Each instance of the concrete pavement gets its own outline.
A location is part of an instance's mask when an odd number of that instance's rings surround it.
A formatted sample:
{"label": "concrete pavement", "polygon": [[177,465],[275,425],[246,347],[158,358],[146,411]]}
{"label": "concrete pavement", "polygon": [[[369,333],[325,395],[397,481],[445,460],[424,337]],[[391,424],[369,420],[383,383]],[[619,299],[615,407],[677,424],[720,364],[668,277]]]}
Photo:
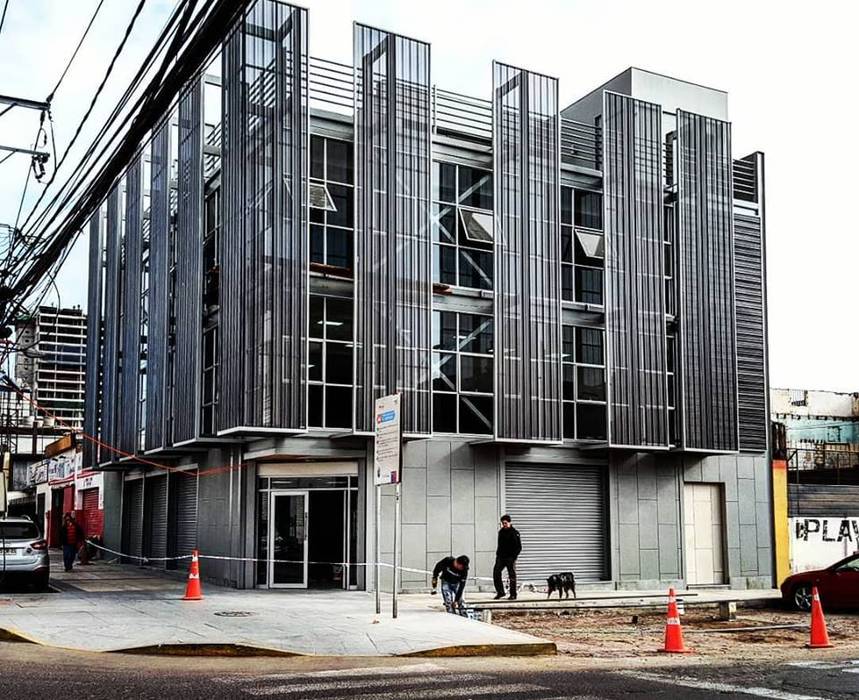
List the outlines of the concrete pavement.
{"label": "concrete pavement", "polygon": [[355,591],[238,591],[204,584],[204,601],[183,602],[184,582],[136,567],[98,562],[89,567],[77,567],[70,573],[57,572],[55,583],[62,593],[34,594],[0,594],[0,628],[21,638],[52,646],[87,651],[141,651],[218,652],[359,656],[506,654],[554,654],[555,644],[522,633],[439,612],[439,599],[426,596],[400,596],[399,619],[391,620],[390,595],[384,595],[382,615],[374,615],[374,595]]}
{"label": "concrete pavement", "polygon": [[0,642],[0,698],[67,699],[71,695],[98,700],[131,697],[139,700],[175,698],[205,700],[268,697],[295,700],[349,700],[387,698],[391,700],[438,700],[444,698],[502,698],[509,700],[647,698],[675,698],[711,700],[767,698],[781,700],[845,700],[859,696],[859,660],[829,651],[814,660],[780,662],[712,659],[710,664],[689,656],[667,658],[663,655],[645,660],[611,659],[579,659],[567,657],[434,659],[297,657],[289,658],[209,658],[185,659],[115,654],[96,658],[91,654]]}

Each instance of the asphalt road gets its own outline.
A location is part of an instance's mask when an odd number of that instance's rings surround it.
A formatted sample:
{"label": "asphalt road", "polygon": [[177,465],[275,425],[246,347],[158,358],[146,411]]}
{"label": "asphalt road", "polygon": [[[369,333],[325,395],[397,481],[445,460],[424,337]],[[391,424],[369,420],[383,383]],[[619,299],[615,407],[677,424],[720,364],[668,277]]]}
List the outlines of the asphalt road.
{"label": "asphalt road", "polygon": [[618,698],[630,695],[646,698],[773,698],[777,700],[809,700],[859,697],[859,660],[832,660],[759,665],[752,663],[730,666],[689,663],[665,669],[650,665],[621,669],[608,667],[597,670],[583,668],[581,659],[548,658],[532,659],[342,659],[178,658],[79,653],[47,649],[33,645],[0,643],[0,698],[105,698],[212,700],[219,698],[276,698],[418,700],[448,698],[506,698],[528,700],[555,698]]}

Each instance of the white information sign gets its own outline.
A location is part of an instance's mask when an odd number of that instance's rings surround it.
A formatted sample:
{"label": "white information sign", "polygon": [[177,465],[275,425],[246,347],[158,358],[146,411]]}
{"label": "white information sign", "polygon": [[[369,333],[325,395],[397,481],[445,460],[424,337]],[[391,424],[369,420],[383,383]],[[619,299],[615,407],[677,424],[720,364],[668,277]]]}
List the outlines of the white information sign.
{"label": "white information sign", "polygon": [[400,411],[400,394],[395,394],[378,398],[375,403],[375,433],[374,450],[375,486],[400,483],[401,430]]}

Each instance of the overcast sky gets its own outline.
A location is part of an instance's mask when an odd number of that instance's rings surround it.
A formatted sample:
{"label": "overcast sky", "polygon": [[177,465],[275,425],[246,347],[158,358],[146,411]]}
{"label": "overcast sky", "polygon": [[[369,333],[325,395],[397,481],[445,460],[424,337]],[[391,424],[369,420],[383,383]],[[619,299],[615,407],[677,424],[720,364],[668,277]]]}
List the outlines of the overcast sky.
{"label": "overcast sky", "polygon": [[[771,380],[772,386],[859,391],[857,295],[859,231],[853,211],[859,190],[859,130],[855,128],[857,51],[855,31],[859,23],[859,4],[827,0],[812,3],[728,1],[709,3],[632,0],[532,0],[523,3],[479,1],[309,0],[312,54],[351,63],[352,19],[431,42],[433,81],[441,87],[482,97],[489,97],[492,58],[560,77],[561,102],[567,104],[632,65],[728,91],[735,158],[760,149],[767,157],[768,277]],[[6,23],[0,35],[0,93],[44,100],[63,68],[98,0],[10,0]],[[136,0],[106,0],[96,25],[53,104],[58,147],[62,151],[90,98],[136,4]],[[126,50],[91,122],[98,129],[169,15],[173,0],[149,0]],[[28,163],[17,155],[0,166],[0,222],[14,224]],[[82,244],[77,246],[59,279],[62,304],[85,304],[86,262]],[[27,146],[37,129],[37,113],[15,110],[0,118],[0,143]]]}

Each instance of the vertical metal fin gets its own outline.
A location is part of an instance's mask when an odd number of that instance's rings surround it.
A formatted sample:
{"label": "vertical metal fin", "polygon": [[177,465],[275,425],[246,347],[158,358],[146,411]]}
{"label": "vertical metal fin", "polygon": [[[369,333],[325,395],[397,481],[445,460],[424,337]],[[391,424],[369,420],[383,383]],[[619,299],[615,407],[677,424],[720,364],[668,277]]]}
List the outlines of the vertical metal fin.
{"label": "vertical metal fin", "polygon": [[221,297],[218,429],[222,433],[241,428],[302,431],[307,425],[307,330],[309,253],[307,197],[309,120],[308,111],[308,47],[307,10],[274,0],[259,0],[240,18],[226,40],[223,51],[223,76],[224,134],[222,160],[223,215],[218,257],[221,264],[220,293]]}
{"label": "vertical metal fin", "polygon": [[[84,430],[87,436],[97,437],[100,431],[102,396],[102,295],[103,281],[102,258],[104,243],[101,210],[99,206],[90,218],[89,227],[89,265],[86,350],[86,372]],[[97,443],[85,438],[83,445],[83,460],[85,468],[91,468],[99,463],[99,449]]]}
{"label": "vertical metal fin", "polygon": [[156,129],[152,144],[150,214],[150,263],[148,349],[147,353],[146,450],[168,447],[170,440],[166,428],[166,415],[168,383],[166,375],[168,347],[170,340],[170,240],[170,121],[168,116]]}
{"label": "vertical metal fin", "polygon": [[682,445],[686,449],[708,451],[738,451],[737,361],[735,315],[733,202],[730,123],[677,110],[678,220],[680,324],[679,331],[681,374]]}
{"label": "vertical metal fin", "polygon": [[604,92],[603,121],[603,149],[606,256],[606,348],[607,352],[609,441],[611,445],[637,447],[668,447],[666,336],[663,243],[662,124],[660,106],[615,93]]}
{"label": "vertical metal fin", "polygon": [[[120,342],[119,317],[122,289],[121,284],[121,227],[119,201],[121,183],[117,182],[113,187],[107,199],[107,212],[105,242],[106,253],[105,272],[105,290],[114,290],[105,294],[103,361],[103,405],[100,438],[107,445],[117,445],[117,411],[121,405],[119,393],[119,362]],[[99,454],[100,463],[108,463],[117,460],[116,453],[103,448]]]}
{"label": "vertical metal fin", "polygon": [[355,23],[354,28],[354,51],[356,206],[355,269],[355,359],[356,365],[355,430],[372,432],[374,399],[387,393],[400,392],[404,433],[431,433],[430,352],[431,304],[430,249],[430,49],[429,44]]}
{"label": "vertical metal fin", "polygon": [[493,66],[493,120],[495,240],[496,415],[495,436],[500,439],[554,443],[562,439],[561,367],[560,197],[560,166],[558,80],[496,62]]}
{"label": "vertical metal fin", "polygon": [[120,379],[119,395],[123,398],[117,406],[118,432],[118,446],[123,452],[132,454],[137,452],[137,421],[140,339],[141,290],[142,282],[142,217],[143,199],[142,176],[142,158],[139,153],[131,164],[126,175],[125,217],[122,278],[122,303]]}

